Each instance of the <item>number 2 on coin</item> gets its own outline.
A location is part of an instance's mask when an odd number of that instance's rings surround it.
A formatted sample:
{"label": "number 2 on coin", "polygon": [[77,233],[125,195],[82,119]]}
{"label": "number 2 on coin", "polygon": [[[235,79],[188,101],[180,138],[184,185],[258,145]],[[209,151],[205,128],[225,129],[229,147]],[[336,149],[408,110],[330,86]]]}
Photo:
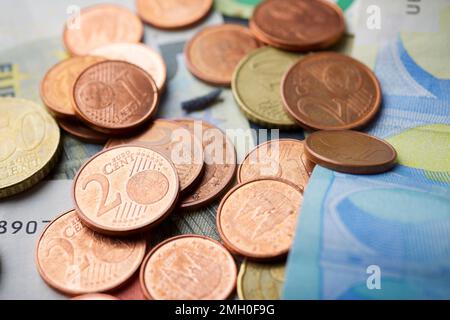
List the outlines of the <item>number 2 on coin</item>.
{"label": "number 2 on coin", "polygon": [[105,176],[101,174],[91,174],[84,182],[82,186],[83,190],[86,190],[87,185],[94,181],[99,183],[102,189],[102,193],[101,202],[97,212],[97,216],[101,216],[120,205],[122,204],[121,196],[119,192],[116,193],[115,200],[106,205],[106,202],[108,197],[110,186],[109,180]]}

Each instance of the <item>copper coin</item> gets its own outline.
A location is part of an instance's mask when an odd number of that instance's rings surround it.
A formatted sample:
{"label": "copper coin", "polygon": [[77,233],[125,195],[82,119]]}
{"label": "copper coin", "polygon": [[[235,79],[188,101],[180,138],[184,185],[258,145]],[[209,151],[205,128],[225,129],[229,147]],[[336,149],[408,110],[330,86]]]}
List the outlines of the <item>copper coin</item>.
{"label": "copper coin", "polygon": [[139,18],[132,12],[121,6],[106,4],[101,4],[83,8],[80,13],[80,16],[69,22],[65,26],[63,36],[64,45],[67,51],[72,55],[85,55],[95,48],[111,43],[123,42],[138,43],[142,38],[144,31],[143,25]]}
{"label": "copper coin", "polygon": [[165,218],[172,210],[178,197],[179,189],[178,177],[175,169],[171,162],[161,154],[151,149],[141,146],[126,145],[107,149],[97,154],[87,161],[77,174],[73,182],[72,193],[76,209],[83,222],[91,228],[101,233],[116,235],[124,235],[143,231],[155,225]]}
{"label": "copper coin", "polygon": [[335,43],[344,35],[345,29],[345,23],[342,11],[339,7],[327,1],[319,0],[314,1],[306,0],[268,0],[263,2],[255,8],[249,24],[252,31],[257,38],[261,41],[282,49],[297,51],[305,51],[321,49],[331,46]]}
{"label": "copper coin", "polygon": [[203,159],[203,150],[201,142],[192,132],[188,130],[182,125],[173,121],[158,119],[148,126],[148,128],[138,135],[131,138],[123,139],[110,139],[106,145],[105,148],[126,144],[134,144],[146,146],[166,156],[174,165],[177,171],[180,184],[180,191],[185,192],[194,186],[201,176],[204,164]]}
{"label": "copper coin", "polygon": [[385,172],[393,167],[396,162],[397,154],[394,148],[390,144],[385,141],[361,132],[347,130],[345,131],[321,131],[315,132],[308,136],[305,141],[305,155],[312,161],[320,165],[336,171],[347,173],[360,174],[369,174]]}
{"label": "copper coin", "polygon": [[240,60],[250,52],[260,46],[259,42],[255,39],[249,30],[243,26],[231,24],[225,24],[223,25],[213,26],[204,28],[191,39],[187,44],[185,48],[185,52],[187,67],[195,76],[204,81],[216,85],[220,85],[229,86],[231,82],[233,73]]}
{"label": "copper coin", "polygon": [[141,287],[139,275],[139,271],[134,274],[130,280],[125,283],[111,293],[112,294],[116,297],[121,300],[144,300],[146,299],[144,295]]}
{"label": "copper coin", "polygon": [[148,299],[163,300],[223,300],[230,296],[235,288],[237,270],[235,262],[231,254],[218,242],[210,238],[197,235],[183,235],[166,240],[154,248],[145,258],[140,271],[140,281],[145,295]]}
{"label": "copper coin", "polygon": [[134,274],[139,267],[145,255],[146,243],[144,239],[115,239],[103,236],[86,227],[82,222],[75,210],[70,210],[53,220],[43,231],[38,241],[36,249],[36,261],[38,270],[44,281],[52,287],[66,294],[73,295],[108,291],[119,286]]}
{"label": "copper coin", "polygon": [[181,199],[180,207],[186,209],[197,209],[210,203],[222,195],[230,186],[233,182],[236,169],[237,158],[235,149],[232,143],[222,131],[216,127],[204,121],[189,119],[179,119],[178,122],[184,125],[202,140],[204,155],[205,169],[200,181],[196,188],[188,195]]}
{"label": "copper coin", "polygon": [[90,294],[86,294],[74,297],[70,300],[119,300],[118,298],[107,294],[96,293],[92,293]]}
{"label": "copper coin", "polygon": [[308,55],[290,68],[285,75],[281,85],[281,91],[284,106],[291,116],[305,129],[326,130],[340,130],[361,127],[373,119],[379,109],[381,101],[381,90],[377,78],[365,65],[350,57],[341,54],[329,52]]}
{"label": "copper coin", "polygon": [[40,89],[41,98],[44,103],[51,112],[58,117],[75,118],[74,103],[72,97],[72,92],[75,81],[82,72],[88,67],[98,62],[105,60],[104,58],[89,56],[85,56],[83,57],[76,57],[67,59],[60,62],[51,68],[46,74],[41,82]]}
{"label": "copper coin", "polygon": [[308,182],[310,174],[310,170],[304,160],[304,145],[303,141],[292,139],[280,139],[268,141],[259,145],[254,149],[248,153],[238,169],[237,177],[239,183],[245,182],[266,177],[275,177],[289,180],[303,190]]}
{"label": "copper coin", "polygon": [[138,13],[142,20],[158,28],[165,29],[173,29],[180,28],[192,25],[204,18],[209,12],[212,6],[213,2],[212,0],[182,0],[184,1],[176,0],[136,0],[136,5]]}
{"label": "copper coin", "polygon": [[99,144],[103,144],[109,139],[108,135],[102,133],[94,130],[88,127],[83,123],[75,119],[74,120],[64,119],[58,119],[57,121],[59,125],[62,129],[70,134],[76,138],[82,141],[89,143]]}
{"label": "copper coin", "polygon": [[113,43],[95,49],[89,52],[90,55],[97,56],[101,56],[111,60],[116,60],[125,61],[137,65],[149,74],[154,80],[160,91],[164,88],[166,80],[166,66],[164,61],[160,54],[150,47],[143,44],[129,43]]}
{"label": "copper coin", "polygon": [[159,97],[157,87],[150,75],[140,68],[132,64],[122,61],[115,61],[111,60],[102,62],[95,64],[88,68],[79,76],[74,85],[73,91],[73,95],[75,103],[75,110],[81,120],[94,129],[107,133],[116,133],[118,134],[128,132],[140,126],[154,115],[157,109]]}
{"label": "copper coin", "polygon": [[270,260],[286,255],[292,243],[295,232],[295,228],[300,207],[303,198],[301,189],[289,181],[276,178],[265,178],[242,183],[230,190],[220,203],[217,213],[217,227],[220,235],[226,247],[234,253],[239,254],[251,259],[260,260]]}

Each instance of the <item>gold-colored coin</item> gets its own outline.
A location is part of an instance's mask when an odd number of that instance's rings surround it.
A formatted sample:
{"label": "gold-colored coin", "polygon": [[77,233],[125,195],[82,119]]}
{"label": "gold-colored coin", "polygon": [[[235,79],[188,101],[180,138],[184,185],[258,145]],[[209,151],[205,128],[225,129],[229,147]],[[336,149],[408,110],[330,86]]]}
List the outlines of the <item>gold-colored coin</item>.
{"label": "gold-colored coin", "polygon": [[301,56],[297,54],[290,53],[278,50],[271,47],[264,47],[253,51],[244,58],[239,64],[234,73],[232,83],[232,88],[235,99],[243,112],[249,120],[264,126],[285,129],[296,127],[296,123],[288,114],[284,109],[280,91],[280,85],[283,75]]}
{"label": "gold-colored coin", "polygon": [[58,126],[53,118],[46,112],[44,108],[31,101],[17,98],[0,98],[0,198],[6,197],[23,191],[29,188],[45,177],[56,163],[60,138],[60,132]]}
{"label": "gold-colored coin", "polygon": [[241,300],[277,300],[281,299],[281,294],[284,282],[285,268],[285,263],[258,263],[245,260],[241,265],[237,282],[237,289],[238,295]]}

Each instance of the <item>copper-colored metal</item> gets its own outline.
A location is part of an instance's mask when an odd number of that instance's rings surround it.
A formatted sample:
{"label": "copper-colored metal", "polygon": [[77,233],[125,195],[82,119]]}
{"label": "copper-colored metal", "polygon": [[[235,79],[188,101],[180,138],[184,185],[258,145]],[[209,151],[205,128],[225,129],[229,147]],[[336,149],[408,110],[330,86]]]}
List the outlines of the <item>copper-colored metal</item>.
{"label": "copper-colored metal", "polygon": [[73,85],[80,74],[88,67],[98,62],[106,60],[104,58],[91,56],[86,56],[82,57],[75,57],[64,60],[55,65],[49,70],[41,81],[40,90],[40,95],[43,102],[52,113],[58,117],[61,117],[75,119],[74,103],[72,97]]}
{"label": "copper-colored metal", "polygon": [[103,236],[89,229],[83,224],[75,210],[70,210],[53,220],[43,231],[38,241],[36,249],[36,262],[38,270],[45,282],[57,290],[70,295],[78,295],[82,294],[108,291],[119,286],[135,273],[139,267],[145,255],[146,242],[141,238],[121,240]]}
{"label": "copper-colored metal", "polygon": [[237,158],[235,149],[232,143],[220,129],[204,121],[189,119],[180,119],[176,121],[184,125],[202,140],[204,153],[205,169],[200,181],[196,188],[188,195],[181,199],[180,204],[181,208],[194,210],[204,206],[210,203],[222,195],[230,186],[233,182],[236,169]]}
{"label": "copper-colored metal", "polygon": [[259,260],[270,260],[286,255],[292,243],[295,232],[295,228],[300,207],[303,198],[301,189],[289,181],[276,178],[266,178],[242,183],[228,192],[222,200],[217,211],[217,227],[220,235],[226,247],[234,253],[242,255],[250,259]]}
{"label": "copper-colored metal", "polygon": [[373,119],[379,109],[381,102],[381,90],[377,79],[370,69],[363,64],[352,58],[344,55],[332,52],[324,52],[309,55],[298,62],[289,69],[282,80],[281,91],[284,106],[291,116],[304,128],[308,130],[341,130],[361,127]]}
{"label": "copper-colored metal", "polygon": [[113,43],[95,49],[89,52],[90,55],[104,57],[111,60],[116,60],[125,61],[137,65],[149,74],[154,80],[160,91],[164,89],[166,78],[166,66],[164,61],[160,54],[150,47],[143,44],[129,43]]}
{"label": "copper-colored metal", "polygon": [[358,174],[371,174],[384,172],[389,170],[395,165],[397,156],[396,150],[388,143],[385,141],[361,132],[348,130],[344,131],[317,131],[308,136],[305,141],[305,155],[312,161],[320,165],[339,172]]}
{"label": "copper-colored metal", "polygon": [[195,76],[204,81],[216,85],[229,86],[231,82],[233,73],[235,68],[243,57],[251,51],[259,47],[260,43],[255,39],[249,29],[239,25],[231,24],[225,24],[223,25],[213,26],[204,28],[191,39],[187,44],[185,48],[185,52],[187,67]]}
{"label": "copper-colored metal", "polygon": [[186,27],[195,24],[204,18],[209,12],[213,4],[213,0],[190,0],[186,1],[172,0],[136,0],[137,11],[142,20],[158,28],[165,29],[174,29]]}
{"label": "copper-colored metal", "polygon": [[158,90],[154,81],[149,74],[140,68],[127,62],[110,60],[95,64],[88,68],[79,76],[74,85],[73,91],[73,95],[75,103],[75,110],[81,120],[94,129],[102,132],[119,134],[128,132],[140,126],[146,121],[152,117],[156,111],[159,100]]}
{"label": "copper-colored metal", "polygon": [[166,240],[154,248],[145,258],[140,271],[140,281],[145,295],[148,299],[163,300],[223,300],[230,296],[235,288],[237,270],[235,262],[231,254],[218,242],[208,237],[196,235],[183,235]]}
{"label": "copper-colored metal", "polygon": [[62,129],[70,134],[76,138],[82,141],[89,143],[100,144],[104,144],[109,139],[108,135],[94,130],[88,127],[83,123],[75,119],[74,120],[62,119],[57,119],[58,124]]}
{"label": "copper-colored metal", "polygon": [[179,178],[181,192],[187,192],[195,186],[201,176],[204,164],[203,159],[203,150],[201,140],[194,135],[195,134],[182,125],[174,121],[159,119],[151,123],[148,128],[138,135],[130,138],[120,139],[110,139],[104,148],[109,148],[115,146],[125,144],[134,144],[146,146],[154,150],[159,152],[171,160],[175,167]]}
{"label": "copper-colored metal", "polygon": [[178,198],[179,188],[178,176],[175,168],[171,162],[161,154],[147,147],[127,145],[107,149],[97,154],[85,163],[76,176],[73,182],[72,193],[76,209],[82,221],[97,232],[113,235],[126,235],[146,230],[162,221],[173,209]]}
{"label": "copper-colored metal", "polygon": [[304,145],[303,141],[292,139],[280,139],[268,141],[259,145],[254,149],[248,153],[238,169],[237,177],[239,183],[266,177],[276,177],[288,180],[297,185],[303,191],[310,177],[310,170],[304,160]]}
{"label": "copper-colored metal", "polygon": [[111,295],[98,293],[92,293],[90,294],[86,294],[74,297],[70,300],[121,300]]}
{"label": "copper-colored metal", "polygon": [[338,6],[327,1],[321,0],[312,1],[308,0],[268,0],[263,2],[255,8],[249,24],[253,33],[259,40],[272,46],[287,50],[298,51],[306,51],[326,48],[334,44],[344,35],[345,29],[345,23],[342,11]]}
{"label": "copper-colored metal", "polygon": [[135,14],[124,7],[110,4],[100,4],[84,8],[80,11],[80,16],[70,20],[65,26],[63,34],[63,40],[66,50],[72,55],[86,55],[92,50],[98,47],[111,43],[123,42],[138,43],[141,39],[144,33],[143,24]]}
{"label": "copper-colored metal", "polygon": [[141,287],[139,275],[139,271],[138,271],[125,283],[119,288],[111,292],[111,294],[121,300],[144,300],[146,299],[143,292]]}

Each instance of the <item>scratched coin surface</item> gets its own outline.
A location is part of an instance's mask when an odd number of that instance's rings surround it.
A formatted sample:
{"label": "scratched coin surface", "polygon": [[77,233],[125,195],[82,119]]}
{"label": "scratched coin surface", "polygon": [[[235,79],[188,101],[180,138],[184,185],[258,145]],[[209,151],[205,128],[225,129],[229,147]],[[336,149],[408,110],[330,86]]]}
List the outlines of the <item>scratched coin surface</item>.
{"label": "scratched coin surface", "polygon": [[118,298],[111,295],[99,293],[89,293],[91,294],[86,294],[74,297],[70,300],[119,300]]}
{"label": "scratched coin surface", "polygon": [[228,192],[222,200],[217,211],[217,227],[221,238],[228,249],[234,253],[256,260],[270,260],[286,255],[289,250],[293,240],[297,218],[303,196],[300,188],[288,181],[275,178],[265,178],[242,183],[238,185]]}
{"label": "scratched coin surface", "polygon": [[112,60],[119,60],[128,62],[137,65],[149,74],[154,80],[160,90],[164,88],[166,80],[166,66],[164,61],[160,54],[150,47],[143,44],[129,43],[112,43],[92,50],[89,54],[95,56],[100,56]]}
{"label": "scratched coin surface", "polygon": [[314,1],[306,0],[269,0],[263,2],[255,8],[249,24],[250,28],[256,37],[261,41],[275,47],[287,50],[298,51],[307,51],[321,49],[331,46],[335,43],[344,35],[345,29],[345,24],[342,10],[337,6],[327,1],[321,0]]}
{"label": "scratched coin surface", "polygon": [[93,65],[85,70],[78,78],[75,83],[73,90],[73,95],[75,103],[75,111],[83,122],[97,130],[107,133],[115,133],[120,134],[131,130],[142,125],[146,121],[153,116],[156,111],[159,100],[157,87],[151,76],[140,68],[127,62],[114,60],[100,62]]}
{"label": "scratched coin surface", "polygon": [[73,182],[72,192],[76,209],[84,223],[97,232],[114,235],[126,235],[130,233],[143,231],[157,224],[171,212],[178,198],[179,188],[178,178],[175,168],[169,160],[158,152],[142,146],[131,146],[127,145],[107,149],[93,156],[79,171]]}
{"label": "scratched coin surface", "polygon": [[57,119],[58,123],[61,128],[76,138],[87,143],[102,144],[106,143],[109,138],[109,135],[94,130],[88,127],[80,121],[75,119]]}
{"label": "scratched coin surface", "polygon": [[370,174],[383,172],[392,168],[396,162],[397,154],[394,148],[390,144],[385,141],[361,132],[346,130],[342,131],[317,131],[308,136],[305,141],[305,155],[313,162],[333,170],[347,173],[362,174]]}
{"label": "scratched coin surface", "polygon": [[146,146],[162,154],[172,161],[177,171],[180,185],[180,191],[185,192],[192,188],[201,176],[204,164],[203,159],[203,150],[201,142],[193,133],[182,125],[174,121],[158,119],[152,122],[145,131],[139,134],[130,138],[122,139],[110,139],[104,148],[109,148],[115,146],[125,144],[136,144]]}
{"label": "scratched coin surface", "polygon": [[196,23],[206,16],[212,7],[213,1],[211,0],[136,0],[137,11],[142,20],[158,28],[167,29],[172,29],[185,27]]}
{"label": "scratched coin surface", "polygon": [[75,118],[75,114],[74,103],[72,97],[72,92],[75,81],[82,72],[88,67],[98,62],[105,60],[104,58],[89,56],[85,56],[81,57],[77,57],[69,58],[60,62],[51,68],[46,74],[41,82],[40,91],[41,99],[50,111],[58,117],[71,118]]}
{"label": "scratched coin surface", "polygon": [[232,24],[225,24],[216,26],[206,27],[196,34],[187,44],[185,48],[185,54],[188,69],[197,77],[206,82],[216,85],[222,85],[226,86],[230,85],[235,67],[246,54],[260,46],[259,42],[254,38],[249,30],[243,26]]}
{"label": "scratched coin surface", "polygon": [[253,51],[243,58],[235,70],[232,82],[233,95],[244,114],[252,121],[267,127],[288,128],[296,127],[296,123],[284,109],[280,93],[280,84],[285,71],[297,61],[300,57],[299,55],[278,50],[271,47],[264,47]]}
{"label": "scratched coin surface", "polygon": [[148,299],[163,300],[223,300],[230,296],[235,287],[237,270],[235,262],[231,254],[219,243],[213,239],[197,235],[183,235],[166,240],[154,248],[145,258],[140,271],[141,284],[145,295]]}
{"label": "scratched coin surface", "polygon": [[176,121],[184,125],[202,140],[205,166],[203,174],[200,181],[194,190],[180,200],[180,208],[191,209],[197,209],[210,203],[222,195],[230,186],[233,182],[236,169],[237,158],[235,149],[233,144],[221,130],[205,121],[189,119],[180,119]]}
{"label": "scratched coin surface", "polygon": [[285,262],[279,263],[260,263],[244,260],[240,267],[240,269],[237,281],[237,291],[238,295],[241,300],[280,300],[282,296],[282,292],[284,283],[285,267]]}
{"label": "scratched coin surface", "polygon": [[284,179],[290,181],[303,190],[308,182],[310,174],[310,170],[305,162],[304,155],[304,145],[303,141],[292,139],[281,139],[277,140],[272,140],[261,144],[248,153],[238,169],[238,182],[240,183],[265,177],[275,177]]}
{"label": "scratched coin surface", "polygon": [[141,239],[121,239],[102,236],[88,228],[83,224],[75,210],[71,210],[54,219],[43,231],[38,241],[36,249],[36,260],[38,271],[46,283],[57,290],[70,295],[77,295],[107,291],[119,286],[129,278],[139,267],[145,255],[146,243]]}
{"label": "scratched coin surface", "polygon": [[63,34],[63,40],[66,50],[72,55],[86,55],[95,48],[111,43],[123,42],[138,43],[142,38],[144,31],[143,24],[135,14],[124,7],[110,4],[100,4],[84,8],[80,11],[79,16],[75,16],[66,23]]}
{"label": "scratched coin surface", "polygon": [[305,129],[326,130],[340,130],[360,127],[372,120],[378,111],[381,101],[381,90],[376,76],[365,65],[350,57],[341,54],[330,52],[325,52],[309,55],[298,62],[287,71],[282,82],[281,89],[283,104],[290,115]]}
{"label": "scratched coin surface", "polygon": [[6,197],[24,191],[37,183],[45,177],[56,164],[59,152],[60,132],[58,126],[55,121],[44,108],[31,101],[17,98],[0,98],[0,198]]}

